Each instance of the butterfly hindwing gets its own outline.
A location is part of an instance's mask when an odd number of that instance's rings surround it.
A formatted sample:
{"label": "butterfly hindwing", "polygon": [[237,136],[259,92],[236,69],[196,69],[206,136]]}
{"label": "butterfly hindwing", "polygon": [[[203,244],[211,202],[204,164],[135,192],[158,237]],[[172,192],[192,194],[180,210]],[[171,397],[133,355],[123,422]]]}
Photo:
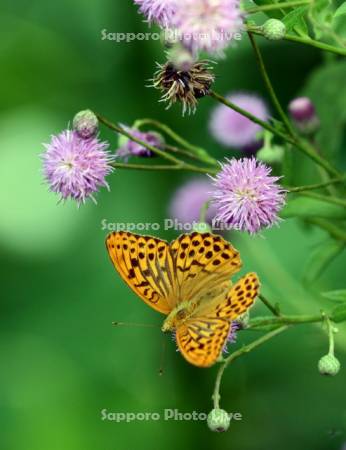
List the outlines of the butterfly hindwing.
{"label": "butterfly hindwing", "polygon": [[167,242],[153,237],[136,235],[128,232],[115,232],[108,235],[106,240],[106,244],[109,254],[114,266],[121,276],[131,289],[151,307],[160,312],[166,314],[170,312],[173,306],[171,303],[174,297],[172,294],[174,284],[173,265],[169,247]]}
{"label": "butterfly hindwing", "polygon": [[218,318],[213,318],[202,317],[188,321],[176,330],[176,339],[178,347],[184,358],[190,363],[199,367],[209,367],[215,363],[222,351],[229,335],[231,324],[229,320]]}

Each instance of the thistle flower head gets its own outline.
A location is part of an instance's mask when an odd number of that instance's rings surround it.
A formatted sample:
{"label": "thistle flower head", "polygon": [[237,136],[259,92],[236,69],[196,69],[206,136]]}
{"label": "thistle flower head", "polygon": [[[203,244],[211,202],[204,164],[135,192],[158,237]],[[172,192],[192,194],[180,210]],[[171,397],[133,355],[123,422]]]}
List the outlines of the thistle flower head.
{"label": "thistle flower head", "polygon": [[[243,151],[252,153],[261,147],[262,141],[257,134],[263,129],[239,113],[224,105],[218,105],[211,114],[209,126],[210,131],[213,136],[218,142],[227,147],[232,147]],[[264,121],[268,120],[269,116],[269,112],[265,102],[258,96],[248,93],[235,93],[227,96],[227,99],[239,107],[251,113]]]}
{"label": "thistle flower head", "polygon": [[73,128],[81,138],[86,139],[96,136],[99,126],[98,119],[94,112],[90,110],[84,110],[79,112],[74,116],[73,123]]}
{"label": "thistle flower head", "polygon": [[[152,157],[157,156],[153,152],[142,145],[120,134],[119,141],[119,147],[116,153],[117,156],[125,159],[126,161],[130,156],[145,157]],[[163,144],[163,137],[159,134],[155,132],[143,132],[137,129],[122,125],[122,128],[136,138],[154,147],[161,148]]]}
{"label": "thistle flower head", "polygon": [[[199,222],[201,209],[206,202],[210,199],[210,190],[212,189],[212,185],[209,179],[198,178],[189,181],[182,185],[174,194],[169,207],[169,214],[172,219],[176,219],[181,223],[188,223]],[[217,210],[212,206],[208,208],[206,215],[206,222],[211,224]]]}
{"label": "thistle flower head", "polygon": [[108,143],[99,141],[97,137],[93,137],[88,139],[83,139],[78,136],[76,131],[66,130],[58,135],[52,137],[51,142],[45,145],[46,151],[42,154],[44,178],[49,185],[50,191],[60,194],[62,200],[70,198],[77,201],[78,204],[84,203],[87,198],[91,198],[95,201],[93,195],[103,186],[109,189],[108,184],[104,178],[113,170],[110,164],[114,158],[106,151],[108,147]]}
{"label": "thistle flower head", "polygon": [[179,0],[176,4],[174,17],[172,15],[172,25],[177,29],[181,39],[185,46],[195,52],[202,50],[214,55],[222,56],[224,50],[231,42],[235,34],[242,30],[243,21],[240,9],[240,0]]}
{"label": "thistle flower head", "polygon": [[139,6],[140,11],[147,19],[149,23],[154,22],[164,27],[168,27],[171,23],[175,10],[175,5],[178,0],[134,0],[134,3]]}
{"label": "thistle flower head", "polygon": [[253,157],[238,160],[234,158],[221,165],[221,170],[214,179],[214,191],[211,193],[213,198],[213,203],[217,209],[216,220],[226,224],[231,228],[237,230],[246,231],[252,234],[259,232],[262,228],[268,228],[278,222],[278,213],[285,203],[285,192],[277,183],[280,177],[275,177],[271,175],[271,169]]}
{"label": "thistle flower head", "polygon": [[292,119],[296,126],[302,134],[309,135],[316,133],[320,127],[320,121],[318,116],[317,116],[315,107],[313,103],[310,98],[306,97],[299,97],[291,101],[288,108]]}
{"label": "thistle flower head", "polygon": [[158,69],[153,78],[153,87],[162,92],[161,102],[167,102],[167,109],[171,107],[174,103],[178,102],[182,103],[183,109],[183,116],[186,112],[190,113],[195,112],[198,103],[198,99],[208,95],[210,89],[215,79],[212,68],[208,60],[193,62],[188,70],[182,70],[176,67],[171,61],[163,65],[158,64]]}

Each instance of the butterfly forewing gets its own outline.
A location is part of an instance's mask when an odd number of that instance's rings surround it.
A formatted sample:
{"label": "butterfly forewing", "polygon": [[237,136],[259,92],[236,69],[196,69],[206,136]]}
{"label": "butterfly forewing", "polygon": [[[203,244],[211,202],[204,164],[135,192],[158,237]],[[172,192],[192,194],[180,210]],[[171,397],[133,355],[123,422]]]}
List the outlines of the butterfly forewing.
{"label": "butterfly forewing", "polygon": [[171,256],[167,242],[152,237],[136,235],[131,233],[123,232],[116,232],[109,235],[106,240],[106,245],[113,264],[121,276],[131,289],[151,307],[160,312],[166,314],[170,312],[174,305],[172,304],[174,283],[173,264]]}
{"label": "butterfly forewing", "polygon": [[198,300],[198,298],[203,297],[207,292],[219,287],[221,283],[226,281],[241,268],[241,261],[238,253],[224,238],[208,233],[195,233],[182,235],[170,244],[170,248],[172,255],[177,285],[177,294],[180,300]]}

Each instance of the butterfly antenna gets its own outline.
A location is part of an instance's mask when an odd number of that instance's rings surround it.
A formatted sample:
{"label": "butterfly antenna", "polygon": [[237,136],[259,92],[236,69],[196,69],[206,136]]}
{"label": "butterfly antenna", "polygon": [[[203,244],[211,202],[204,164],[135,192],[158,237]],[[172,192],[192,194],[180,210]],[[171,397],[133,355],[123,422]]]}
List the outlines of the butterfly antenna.
{"label": "butterfly antenna", "polygon": [[163,339],[162,343],[161,358],[160,367],[158,372],[159,376],[162,376],[164,373],[164,367],[166,351],[166,339]]}
{"label": "butterfly antenna", "polygon": [[158,328],[158,326],[153,324],[136,323],[128,322],[121,322],[113,321],[112,324],[114,326],[122,326],[137,327],[154,328]]}

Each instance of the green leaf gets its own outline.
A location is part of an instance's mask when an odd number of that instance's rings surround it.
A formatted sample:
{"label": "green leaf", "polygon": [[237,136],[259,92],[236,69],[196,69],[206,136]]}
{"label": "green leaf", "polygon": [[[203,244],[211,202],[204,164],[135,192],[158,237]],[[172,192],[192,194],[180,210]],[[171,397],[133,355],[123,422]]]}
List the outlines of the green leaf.
{"label": "green leaf", "polygon": [[344,248],[344,243],[336,241],[332,239],[329,239],[317,247],[312,253],[307,263],[304,271],[303,278],[304,283],[309,284],[318,279],[324,272],[328,267],[333,260],[339,255]]}
{"label": "green leaf", "polygon": [[344,128],[346,121],[346,110],[345,106],[346,102],[346,61],[342,60],[322,67],[314,71],[312,75],[308,80],[306,85],[301,94],[311,98],[316,107],[322,125],[317,137],[317,142],[323,156],[332,162],[336,160],[339,152],[344,151],[342,147]]}
{"label": "green leaf", "polygon": [[302,6],[297,8],[296,8],[288,13],[282,20],[286,26],[287,32],[291,32],[293,31],[302,36],[308,36],[308,28],[305,21],[304,16],[308,10],[308,6]]}
{"label": "green leaf", "polygon": [[340,290],[336,290],[325,292],[324,291],[321,295],[329,300],[331,300],[337,302],[346,302],[346,289],[342,289]]}
{"label": "green leaf", "polygon": [[345,207],[329,203],[324,201],[311,198],[297,197],[288,202],[282,211],[280,215],[284,219],[297,217],[298,218],[316,218],[339,219],[346,219],[346,209]]}
{"label": "green leaf", "polygon": [[346,13],[346,0],[345,2],[341,4],[341,5],[336,11],[334,15],[334,19],[342,15],[345,15]]}
{"label": "green leaf", "polygon": [[333,18],[335,11],[331,0],[314,0],[309,9],[309,18],[313,27],[314,32],[316,39],[321,39],[325,35],[329,34],[331,30],[331,26]]}
{"label": "green leaf", "polygon": [[330,317],[332,321],[337,322],[335,323],[346,321],[346,303],[343,303],[335,308],[332,312]]}

